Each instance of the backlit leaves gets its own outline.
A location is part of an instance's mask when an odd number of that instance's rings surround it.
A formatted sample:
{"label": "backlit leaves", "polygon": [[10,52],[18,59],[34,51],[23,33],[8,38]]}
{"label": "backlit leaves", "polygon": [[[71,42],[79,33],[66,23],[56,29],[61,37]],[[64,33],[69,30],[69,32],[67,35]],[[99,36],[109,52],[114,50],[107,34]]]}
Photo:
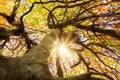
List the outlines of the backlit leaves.
{"label": "backlit leaves", "polygon": [[[0,34],[0,49],[2,55],[10,56],[14,57],[16,56],[20,56],[24,55],[25,51],[29,50],[33,46],[38,44],[43,37],[54,29],[54,30],[57,28],[61,30],[61,35],[58,35],[58,41],[60,42],[64,41],[66,45],[71,52],[69,53],[74,54],[80,59],[75,60],[71,57],[70,58],[66,52],[67,56],[67,57],[63,56],[60,61],[61,66],[65,77],[71,76],[88,72],[90,72],[95,76],[100,73],[99,77],[104,76],[110,78],[111,77],[116,80],[120,74],[119,69],[120,71],[120,40],[119,42],[120,36],[120,3],[119,1],[107,0],[20,0],[20,5],[18,5],[18,7],[14,12],[14,9],[15,5],[19,4],[19,0],[16,3],[14,2],[18,0],[1,0],[0,3],[0,32],[5,31],[11,34],[12,35],[5,34],[5,36],[2,35],[3,33]],[[55,62],[54,49],[51,53],[50,59],[48,59],[50,64],[48,65],[52,66],[51,71],[56,77],[56,64]],[[69,61],[73,60],[72,62]],[[74,57],[76,56],[72,55]]]}

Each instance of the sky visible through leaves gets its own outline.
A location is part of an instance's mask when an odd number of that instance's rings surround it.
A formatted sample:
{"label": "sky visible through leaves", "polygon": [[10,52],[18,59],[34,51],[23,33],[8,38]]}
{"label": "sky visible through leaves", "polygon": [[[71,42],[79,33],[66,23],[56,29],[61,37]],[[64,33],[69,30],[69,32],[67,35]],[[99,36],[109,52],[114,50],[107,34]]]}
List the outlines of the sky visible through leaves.
{"label": "sky visible through leaves", "polygon": [[[61,36],[58,35],[58,39],[59,40],[55,41],[53,49],[51,49],[51,55],[48,59],[49,65],[50,70],[54,76],[57,76],[56,57],[60,57],[60,63],[63,73],[64,77],[72,76],[80,74],[87,72],[89,72],[93,73],[93,76],[99,75],[101,75],[96,77],[104,77],[103,74],[106,77],[116,79],[114,80],[120,79],[120,24],[120,2],[116,0],[61,0],[19,0],[5,0],[0,0],[0,51],[1,55],[13,57],[16,57],[24,55],[24,53],[32,47],[40,43],[41,39],[42,39],[48,34],[52,31],[58,28],[62,30]],[[25,26],[21,29],[25,32],[23,34],[19,32],[15,34],[8,31],[14,31],[20,28],[19,25]],[[4,18],[4,14],[11,17],[12,20],[13,11],[15,16],[14,15],[14,20],[8,21],[10,20],[5,17]],[[5,29],[6,33],[2,33],[1,31],[4,31]],[[26,42],[30,41],[30,43]],[[60,45],[62,45],[62,49],[61,47]]]}

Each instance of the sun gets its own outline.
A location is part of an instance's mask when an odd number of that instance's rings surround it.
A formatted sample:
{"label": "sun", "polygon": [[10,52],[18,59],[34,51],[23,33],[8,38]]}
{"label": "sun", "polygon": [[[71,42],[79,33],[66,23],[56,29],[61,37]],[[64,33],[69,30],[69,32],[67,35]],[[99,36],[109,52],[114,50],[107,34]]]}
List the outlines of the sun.
{"label": "sun", "polygon": [[59,45],[59,49],[58,49],[60,54],[64,54],[62,55],[69,53],[69,51],[68,51],[64,42],[63,42]]}
{"label": "sun", "polygon": [[[75,66],[73,65],[76,64],[78,61],[79,63],[79,58],[75,52],[73,52],[71,47],[73,47],[71,45],[73,44],[69,42],[67,44],[65,40],[59,41],[61,40],[57,40],[54,42],[54,46],[52,50],[51,49],[51,53],[48,59],[48,60],[50,67],[51,72],[53,75],[57,75],[56,74],[57,71],[53,71],[53,68],[57,70],[56,67],[59,68],[55,65],[58,64],[62,67],[63,71],[66,71],[67,70],[66,74],[63,75],[67,77],[67,73],[68,75],[71,71],[71,66]],[[52,65],[52,69],[51,67]]]}

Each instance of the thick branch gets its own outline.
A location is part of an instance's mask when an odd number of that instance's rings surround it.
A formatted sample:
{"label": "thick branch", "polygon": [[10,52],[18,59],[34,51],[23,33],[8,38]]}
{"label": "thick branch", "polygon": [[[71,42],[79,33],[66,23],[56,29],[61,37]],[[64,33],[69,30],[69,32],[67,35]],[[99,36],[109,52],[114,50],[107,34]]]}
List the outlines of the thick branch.
{"label": "thick branch", "polygon": [[93,26],[95,25],[91,26],[85,26],[77,24],[75,26],[78,28],[91,31],[94,32],[102,33],[103,34],[108,35],[115,38],[120,39],[120,33],[114,30],[107,29],[97,28]]}
{"label": "thick branch", "polygon": [[5,37],[13,35],[18,35],[19,34],[19,30],[17,33],[17,29],[10,29],[4,28],[0,28],[0,36],[4,36]]}

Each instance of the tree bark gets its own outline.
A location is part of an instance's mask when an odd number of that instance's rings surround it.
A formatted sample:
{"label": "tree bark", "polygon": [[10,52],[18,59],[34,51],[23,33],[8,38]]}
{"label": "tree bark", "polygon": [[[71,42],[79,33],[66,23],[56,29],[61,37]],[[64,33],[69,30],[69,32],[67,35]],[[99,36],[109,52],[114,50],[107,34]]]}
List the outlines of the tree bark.
{"label": "tree bark", "polygon": [[47,78],[47,76],[51,76],[51,74],[48,68],[47,63],[47,58],[49,57],[50,53],[50,51],[49,51],[53,46],[53,44],[56,38],[56,34],[60,33],[59,32],[59,30],[55,31],[57,32],[54,31],[46,36],[40,43],[40,44],[34,47],[29,51],[22,57],[13,58],[7,57],[2,57],[1,55],[0,60],[0,80],[46,80]]}
{"label": "tree bark", "polygon": [[[10,58],[12,57],[6,57],[0,56],[0,80],[69,80],[67,79],[72,80],[87,80],[89,73],[82,74],[80,75],[67,78],[59,77],[53,77],[50,72],[48,68],[47,61],[48,56],[49,58],[50,53],[50,49],[54,47],[53,46],[55,40],[60,33],[60,32],[61,31],[57,30],[49,34],[44,38],[42,40],[39,45],[38,45],[34,47],[29,51],[22,57]],[[98,80],[100,79],[95,79]]]}

